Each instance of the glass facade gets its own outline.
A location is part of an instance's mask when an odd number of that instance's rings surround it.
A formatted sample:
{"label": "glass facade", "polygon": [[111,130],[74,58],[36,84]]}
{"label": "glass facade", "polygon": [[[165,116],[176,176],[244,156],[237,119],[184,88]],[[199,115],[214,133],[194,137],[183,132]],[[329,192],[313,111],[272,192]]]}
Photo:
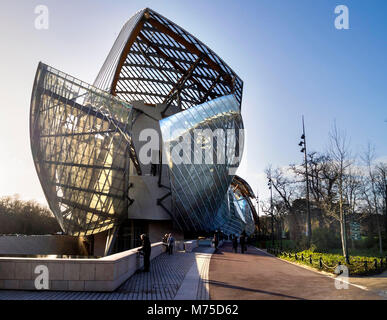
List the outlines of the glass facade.
{"label": "glass facade", "polygon": [[127,176],[130,161],[133,165],[137,163],[134,147],[132,147],[129,126],[132,108],[128,103],[121,101],[102,91],[70,76],[41,63],[38,67],[32,97],[30,122],[31,146],[35,165],[48,202],[60,225],[65,232],[72,235],[86,235],[100,232],[113,227],[122,217],[126,217],[127,199],[126,194],[128,181]]}
{"label": "glass facade", "polygon": [[[137,220],[172,220],[181,231],[212,231],[219,229],[226,233],[253,232],[258,219],[251,201],[254,196],[247,184],[235,175],[241,159],[244,141],[241,109],[243,82],[233,70],[216,54],[199,40],[179,26],[151,9],[146,8],[139,11],[124,25],[92,86],[40,62],[36,75],[31,102],[30,128],[31,146],[35,166],[47,200],[63,231],[71,235],[88,235],[98,233],[122,224],[125,218]],[[143,129],[153,129],[161,134],[163,150],[162,163],[140,164],[137,154],[141,154],[140,136]]]}
{"label": "glass facade", "polygon": [[[243,124],[237,100],[230,94],[202,104],[176,114],[160,121],[161,132],[170,173],[173,215],[181,229],[188,230],[203,230],[210,231],[215,229],[215,215],[219,208],[233,178],[232,169],[238,167],[243,147]],[[186,148],[180,148],[182,136],[186,141]]]}
{"label": "glass facade", "polygon": [[255,221],[254,216],[255,210],[249,198],[241,195],[239,191],[230,186],[224,199],[217,213],[216,218],[216,229],[222,231],[224,234],[229,235],[233,234],[236,235],[240,235],[244,230],[248,235],[251,234],[255,231]]}

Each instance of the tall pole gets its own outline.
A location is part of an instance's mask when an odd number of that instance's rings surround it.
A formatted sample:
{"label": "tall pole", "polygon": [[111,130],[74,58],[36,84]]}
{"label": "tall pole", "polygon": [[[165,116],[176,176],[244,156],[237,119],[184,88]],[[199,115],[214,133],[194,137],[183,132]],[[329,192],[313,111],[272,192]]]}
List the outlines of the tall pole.
{"label": "tall pole", "polygon": [[260,221],[259,214],[259,197],[258,190],[257,188],[256,199],[255,197],[257,210],[258,222],[258,236],[260,239],[261,231]]}
{"label": "tall pole", "polygon": [[309,181],[308,170],[307,153],[306,138],[304,120],[304,116],[302,116],[302,119],[303,133],[301,137],[302,141],[301,140],[300,145],[303,145],[303,147],[300,151],[304,153],[305,171],[306,187],[306,192],[307,212],[307,222],[306,226],[307,240],[308,247],[310,247],[311,241],[312,232],[311,227],[310,203],[309,200]]}
{"label": "tall pole", "polygon": [[271,234],[272,246],[274,246],[274,223],[273,206],[272,188],[272,181],[270,176],[269,180],[269,184],[270,194],[270,203],[271,221]]}

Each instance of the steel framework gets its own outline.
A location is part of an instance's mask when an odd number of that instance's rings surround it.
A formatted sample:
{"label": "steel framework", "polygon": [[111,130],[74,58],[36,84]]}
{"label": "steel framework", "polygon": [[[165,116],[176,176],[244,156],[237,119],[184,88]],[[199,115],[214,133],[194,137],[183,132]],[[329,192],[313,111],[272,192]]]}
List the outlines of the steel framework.
{"label": "steel framework", "polygon": [[162,114],[165,116],[168,109],[173,106],[179,110],[183,110],[221,96],[233,94],[241,107],[243,82],[221,58],[199,40],[179,26],[149,8],[145,8],[136,13],[124,26],[96,79],[94,85],[115,95],[126,101],[142,100],[150,104],[166,104]]}
{"label": "steel framework", "polygon": [[[30,131],[32,152],[37,172],[48,202],[60,225],[66,233],[74,235],[89,235],[114,228],[124,219],[132,215],[139,219],[153,219],[157,210],[156,218],[172,219],[182,231],[221,229],[227,233],[252,232],[259,219],[251,200],[255,195],[244,180],[234,175],[240,161],[243,148],[243,139],[238,132],[243,130],[241,107],[243,83],[227,64],[202,42],[174,23],[149,8],[137,12],[123,27],[92,86],[42,63],[38,66],[31,101]],[[138,135],[143,128],[153,128],[160,131],[164,143],[178,144],[180,138],[175,133],[181,131],[192,132],[196,129],[223,130],[235,129],[234,137],[216,138],[216,145],[222,145],[227,149],[225,163],[205,164],[162,165],[162,155],[159,164],[146,165],[140,162],[137,156],[141,146]],[[233,142],[237,145],[238,154],[227,154]]]}

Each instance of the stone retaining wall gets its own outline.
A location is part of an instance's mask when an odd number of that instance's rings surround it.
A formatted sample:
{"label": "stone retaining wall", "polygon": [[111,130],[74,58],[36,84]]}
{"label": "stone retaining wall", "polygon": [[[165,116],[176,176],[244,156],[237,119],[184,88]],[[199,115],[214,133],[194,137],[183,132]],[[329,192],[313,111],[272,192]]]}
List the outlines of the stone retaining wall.
{"label": "stone retaining wall", "polygon": [[[35,258],[20,258],[0,257],[0,289],[32,290],[36,290],[34,283],[39,274],[35,274],[35,268],[40,265],[47,266],[49,273],[49,286],[48,290],[73,291],[113,291],[138,270],[143,266],[143,258],[137,253],[138,248],[130,250],[108,256],[98,259],[57,259]],[[161,242],[152,244],[151,260],[166,250]]]}
{"label": "stone retaining wall", "polygon": [[0,254],[14,254],[37,255],[87,255],[87,250],[84,243],[85,238],[65,235],[0,235]]}

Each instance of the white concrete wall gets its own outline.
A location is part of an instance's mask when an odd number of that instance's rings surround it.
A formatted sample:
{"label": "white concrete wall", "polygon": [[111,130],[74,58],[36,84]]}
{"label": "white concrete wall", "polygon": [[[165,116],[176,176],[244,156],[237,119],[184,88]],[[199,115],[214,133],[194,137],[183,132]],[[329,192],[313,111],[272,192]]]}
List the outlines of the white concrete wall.
{"label": "white concrete wall", "polygon": [[[98,259],[71,259],[17,258],[0,258],[0,289],[32,290],[36,290],[34,282],[38,275],[34,273],[35,267],[39,265],[46,265],[49,271],[49,290],[74,291],[113,291],[118,287],[139,269],[142,267],[143,262],[136,248]],[[152,244],[151,260],[165,251],[164,247],[160,241],[159,243]]]}
{"label": "white concrete wall", "polygon": [[[168,190],[158,185],[159,177],[151,175],[151,164],[145,164],[139,161],[142,172],[141,176],[134,175],[130,177],[130,181],[133,185],[129,190],[129,197],[135,200],[128,208],[128,219],[135,219],[158,220],[171,220],[170,216],[161,206],[157,205],[157,200],[168,194]],[[161,133],[158,119],[161,119],[160,113],[157,117],[155,107],[146,106],[142,101],[133,102],[134,108],[140,109],[143,113],[137,115],[136,120],[132,127],[132,137],[134,146],[137,151],[137,156],[142,148],[148,141],[139,141],[140,133],[145,129],[152,129],[157,131],[160,139]],[[162,176],[161,183],[169,187],[169,171],[168,166],[164,164],[162,171]],[[171,196],[164,199],[163,204],[167,209],[171,211]],[[152,116],[151,118],[147,114]]]}

